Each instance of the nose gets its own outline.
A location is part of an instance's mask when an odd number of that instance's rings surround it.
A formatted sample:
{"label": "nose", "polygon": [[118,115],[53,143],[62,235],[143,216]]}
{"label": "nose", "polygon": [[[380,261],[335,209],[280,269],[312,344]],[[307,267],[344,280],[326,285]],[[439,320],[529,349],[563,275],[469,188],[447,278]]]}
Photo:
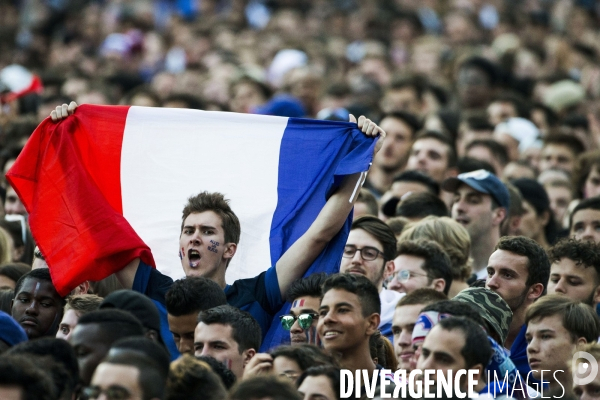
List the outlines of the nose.
{"label": "nose", "polygon": [[408,332],[407,330],[403,330],[399,336],[398,340],[398,344],[401,346],[408,346],[412,345],[412,332]]}
{"label": "nose", "polygon": [[363,259],[362,260],[362,255],[360,250],[357,250],[352,258],[352,263],[354,264],[358,264],[362,263]]}
{"label": "nose", "polygon": [[178,349],[181,354],[193,354],[193,343],[190,341],[182,338],[179,342],[179,349]]}
{"label": "nose", "polygon": [[39,313],[38,304],[36,300],[32,300],[32,301],[29,306],[29,307],[26,308],[25,313],[29,315],[38,315]]}
{"label": "nose", "polygon": [[590,241],[594,241],[595,240],[594,231],[595,228],[593,226],[589,225],[590,226],[587,226],[582,236],[582,240]]}
{"label": "nose", "polygon": [[563,279],[559,279],[559,280],[554,289],[556,293],[566,294],[565,285]]}
{"label": "nose", "polygon": [[534,354],[538,353],[539,349],[537,347],[538,342],[534,337],[527,346],[527,354]]}
{"label": "nose", "polygon": [[393,280],[388,283],[387,288],[390,290],[400,291],[403,287],[402,285],[397,278],[396,276]]}
{"label": "nose", "polygon": [[290,330],[291,333],[301,333],[305,331],[299,326],[298,319],[296,319]]}

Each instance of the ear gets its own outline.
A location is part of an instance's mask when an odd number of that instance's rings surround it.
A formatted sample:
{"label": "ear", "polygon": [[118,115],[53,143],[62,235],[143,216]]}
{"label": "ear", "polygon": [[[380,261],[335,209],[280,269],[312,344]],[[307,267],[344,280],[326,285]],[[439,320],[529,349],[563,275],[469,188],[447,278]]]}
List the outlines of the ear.
{"label": "ear", "polygon": [[541,283],[537,283],[535,284],[534,284],[529,288],[527,298],[530,300],[534,300],[538,298],[542,295],[544,288],[544,287]]}
{"label": "ear", "polygon": [[497,207],[493,212],[493,222],[495,226],[499,226],[506,217],[507,213],[505,208],[503,207]]}
{"label": "ear", "polygon": [[242,353],[243,355],[243,359],[244,359],[243,363],[244,367],[248,364],[249,361],[253,358],[256,353],[256,350],[252,348],[246,350]]}
{"label": "ear", "polygon": [[600,285],[598,285],[595,289],[593,298],[594,306],[596,306],[599,302],[600,304]]}
{"label": "ear", "polygon": [[370,336],[374,334],[378,328],[380,323],[380,314],[376,313],[374,313],[370,315],[370,316],[366,318],[367,324],[366,335]]}
{"label": "ear", "polygon": [[385,280],[385,279],[392,275],[395,270],[395,265],[393,260],[386,262],[384,266],[383,276],[384,282]]}
{"label": "ear", "polygon": [[585,337],[581,337],[577,339],[576,345],[579,346],[587,344],[587,341]]}
{"label": "ear", "polygon": [[446,284],[445,280],[442,278],[437,278],[432,281],[431,287],[437,291],[442,292],[444,291]]}
{"label": "ear", "polygon": [[225,250],[223,256],[223,258],[228,259],[232,259],[235,254],[237,250],[237,244],[236,244],[232,242],[230,243],[226,243],[225,246]]}
{"label": "ear", "polygon": [[445,179],[458,176],[458,169],[455,167],[449,167],[445,172],[444,177]]}
{"label": "ear", "polygon": [[153,341],[156,342],[158,341],[158,334],[155,330],[151,329],[149,329],[145,334],[144,336]]}

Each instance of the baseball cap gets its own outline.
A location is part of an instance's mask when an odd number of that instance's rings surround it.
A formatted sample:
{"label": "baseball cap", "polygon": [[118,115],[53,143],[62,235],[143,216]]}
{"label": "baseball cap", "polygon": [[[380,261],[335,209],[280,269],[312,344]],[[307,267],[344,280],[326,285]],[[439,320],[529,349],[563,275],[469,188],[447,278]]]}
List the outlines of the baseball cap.
{"label": "baseball cap", "polygon": [[449,178],[444,181],[442,185],[442,188],[447,191],[453,192],[457,190],[459,186],[463,183],[478,191],[492,196],[500,206],[508,210],[510,206],[510,196],[507,188],[495,175],[488,171],[483,169],[460,174],[454,178]]}

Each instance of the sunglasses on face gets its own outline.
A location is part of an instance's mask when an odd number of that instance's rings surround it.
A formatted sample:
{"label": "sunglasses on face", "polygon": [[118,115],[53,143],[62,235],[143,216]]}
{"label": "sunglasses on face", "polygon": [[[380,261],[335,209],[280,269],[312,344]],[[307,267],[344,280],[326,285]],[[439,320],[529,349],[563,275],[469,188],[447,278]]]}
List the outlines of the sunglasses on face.
{"label": "sunglasses on face", "polygon": [[280,317],[282,327],[287,330],[291,330],[294,323],[297,319],[300,327],[305,330],[309,328],[312,324],[313,320],[318,318],[318,313],[302,313],[297,316],[291,315],[284,315]]}
{"label": "sunglasses on face", "polygon": [[102,394],[104,394],[108,400],[126,400],[131,398],[131,393],[126,389],[122,387],[118,386],[111,386],[107,389],[103,389],[97,386],[91,386],[83,389],[83,399],[90,400],[94,400],[98,398]]}

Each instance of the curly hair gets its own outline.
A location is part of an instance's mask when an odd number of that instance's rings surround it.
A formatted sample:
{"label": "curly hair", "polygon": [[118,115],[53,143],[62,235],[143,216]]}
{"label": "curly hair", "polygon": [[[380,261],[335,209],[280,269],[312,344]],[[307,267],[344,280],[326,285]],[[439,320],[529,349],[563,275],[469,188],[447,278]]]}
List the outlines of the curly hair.
{"label": "curly hair", "polygon": [[593,267],[597,273],[597,281],[600,281],[600,244],[594,242],[578,240],[571,238],[565,238],[549,249],[549,259],[551,263],[559,262],[563,258],[567,258],[575,262],[577,266],[582,266],[586,268]]}
{"label": "curly hair", "polygon": [[211,400],[219,400],[227,397],[227,392],[220,379],[206,362],[199,360],[189,354],[185,354],[171,364],[167,382],[166,400],[202,399]]}

